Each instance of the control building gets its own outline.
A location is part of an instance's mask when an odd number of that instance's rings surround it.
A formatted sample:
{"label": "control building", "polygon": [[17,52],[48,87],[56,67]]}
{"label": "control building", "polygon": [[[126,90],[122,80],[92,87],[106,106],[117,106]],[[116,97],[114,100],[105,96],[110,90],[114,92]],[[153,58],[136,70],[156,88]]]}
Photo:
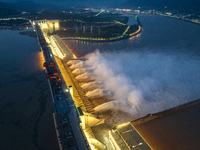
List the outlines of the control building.
{"label": "control building", "polygon": [[36,20],[32,22],[33,26],[37,23],[39,26],[40,24],[41,29],[45,32],[50,32],[50,33],[61,29],[60,28],[59,20],[49,20],[43,19],[45,20]]}

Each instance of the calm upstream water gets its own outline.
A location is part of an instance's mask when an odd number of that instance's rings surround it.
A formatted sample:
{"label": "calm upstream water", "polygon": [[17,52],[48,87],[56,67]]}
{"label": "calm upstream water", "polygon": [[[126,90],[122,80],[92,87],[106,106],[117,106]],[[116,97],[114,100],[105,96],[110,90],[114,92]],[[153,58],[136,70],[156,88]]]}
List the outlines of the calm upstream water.
{"label": "calm upstream water", "polygon": [[43,57],[38,45],[36,38],[30,37],[26,35],[20,35],[18,31],[7,30],[3,31],[3,29],[0,33],[0,54],[1,73],[0,84],[0,150],[11,150],[15,149],[24,150],[43,150],[50,149],[54,150],[59,148],[58,147],[55,130],[53,122],[53,118],[52,114],[54,110],[48,83],[45,76],[45,72],[42,66],[43,61]]}
{"label": "calm upstream water", "polygon": [[[100,43],[95,43],[71,41],[64,41],[79,58],[87,55],[88,63],[94,70],[95,73],[100,76],[105,83],[107,88],[115,92],[115,96],[116,100],[124,102],[118,105],[110,103],[97,108],[102,110],[111,108],[114,110],[120,110],[130,113],[131,117],[122,117],[118,114],[111,120],[122,122],[133,120],[151,113],[155,113],[195,100],[200,98],[200,26],[186,21],[160,16],[138,15],[143,27],[143,31],[138,35],[134,37],[116,42]],[[187,109],[178,113],[145,123],[136,127],[145,139],[151,144],[152,148],[157,150],[200,149],[200,120],[199,105]],[[129,24],[135,23],[131,15]],[[126,106],[127,102],[131,107]]]}
{"label": "calm upstream water", "polygon": [[[199,25],[188,22],[181,20],[160,16],[139,15],[139,18],[142,23],[143,27],[143,31],[138,36],[116,42],[100,43],[78,42],[74,41],[70,41],[66,42],[68,46],[72,48],[73,52],[78,56],[83,56],[97,49],[102,52],[123,51],[134,51],[144,53],[153,53],[176,54],[186,54],[199,55],[200,44],[199,42],[200,38],[200,34]],[[135,24],[134,17],[135,16],[131,16],[129,20],[129,24]]]}

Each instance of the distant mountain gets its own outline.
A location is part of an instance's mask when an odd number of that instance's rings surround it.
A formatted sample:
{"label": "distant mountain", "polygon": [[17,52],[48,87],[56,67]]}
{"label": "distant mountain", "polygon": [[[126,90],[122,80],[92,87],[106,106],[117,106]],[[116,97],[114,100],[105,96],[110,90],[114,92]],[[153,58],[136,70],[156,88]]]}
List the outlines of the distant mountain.
{"label": "distant mountain", "polygon": [[38,4],[31,1],[18,1],[20,2],[12,3],[8,3],[0,2],[0,9],[10,9],[20,11],[24,11],[35,12],[41,9],[42,7],[42,6]]}
{"label": "distant mountain", "polygon": [[20,2],[12,3],[0,2],[0,17],[4,17],[12,15],[18,15],[22,13],[23,12],[28,12],[32,13],[44,11],[60,11],[64,9],[65,8],[64,6],[62,7],[58,5],[54,4],[47,3],[49,4],[43,3],[37,3],[30,1],[18,1]]}

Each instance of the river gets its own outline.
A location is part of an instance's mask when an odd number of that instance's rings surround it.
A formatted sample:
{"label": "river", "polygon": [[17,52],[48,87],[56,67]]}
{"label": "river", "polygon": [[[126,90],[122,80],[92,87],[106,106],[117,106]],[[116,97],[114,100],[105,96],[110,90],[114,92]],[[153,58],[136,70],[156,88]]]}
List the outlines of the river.
{"label": "river", "polygon": [[[88,64],[97,69],[94,71],[107,83],[106,87],[118,93],[114,95],[117,100],[128,102],[133,107],[129,109],[133,118],[126,118],[129,120],[144,116],[149,113],[157,112],[200,98],[200,80],[199,76],[200,72],[200,42],[200,26],[189,22],[161,16],[138,15],[143,27],[143,31],[135,37],[115,42],[97,43],[70,41],[65,41],[66,43],[76,56],[82,57],[88,54]],[[39,47],[35,38],[24,35],[20,35],[18,31],[5,30],[0,32],[0,39],[1,51],[0,60],[1,64],[0,95],[0,147],[5,150],[14,149],[38,149],[42,150],[58,149],[57,141],[52,116],[54,109],[48,85],[42,65],[42,55],[39,51]],[[184,111],[186,115],[178,116],[179,120],[194,120],[192,121],[184,121],[184,125],[175,117],[170,120],[163,118],[164,122],[154,121],[142,125],[137,128],[145,138],[152,140],[148,142],[153,144],[155,149],[163,148],[171,143],[175,144],[177,138],[179,143],[190,140],[192,144],[196,146],[195,149],[199,149],[197,142],[199,141],[199,131],[200,121],[196,118],[200,117],[198,109],[196,107],[192,109]],[[166,133],[166,129],[161,128],[165,125],[170,125],[172,129],[176,124],[176,128]],[[131,17],[129,24],[133,23],[134,17]],[[117,121],[127,121],[120,118]],[[178,149],[172,146],[169,149]],[[178,148],[184,149],[180,145]],[[188,138],[184,135],[190,135]],[[99,52],[95,52],[98,48]],[[157,143],[161,143],[156,147]]]}
{"label": "river", "polygon": [[19,32],[21,31],[7,30],[0,30],[0,40],[1,50],[0,60],[1,66],[0,91],[0,144],[1,150],[11,150],[15,149],[26,150],[48,150],[52,149],[53,150],[58,149],[57,139],[53,122],[53,118],[52,114],[54,111],[53,103],[51,97],[48,83],[45,76],[45,72],[42,63],[44,62],[42,54],[40,51],[36,38],[30,37],[26,35],[20,35]]}
{"label": "river", "polygon": [[[143,27],[143,31],[135,37],[115,42],[95,43],[72,41],[65,41],[66,45],[80,58],[87,57],[87,63],[101,79],[105,82],[106,88],[115,92],[114,96],[116,100],[121,102],[117,107],[116,104],[108,103],[97,108],[103,110],[108,109],[124,111],[130,113],[131,117],[124,117],[117,114],[113,120],[121,122],[130,121],[144,116],[150,113],[156,113],[200,98],[200,80],[199,76],[200,72],[200,26],[191,22],[155,15],[138,15]],[[199,141],[200,129],[198,105],[172,115],[136,126],[138,130],[142,135],[151,145],[155,150],[184,149],[200,149]],[[134,18],[132,15],[128,24],[132,24]],[[128,103],[131,107],[124,106]]]}
{"label": "river", "polygon": [[[160,16],[150,15],[152,16],[146,15],[139,15],[139,18],[143,26],[143,30],[140,34],[135,37],[115,42],[100,43],[80,42],[73,41],[67,42],[69,46],[77,56],[83,56],[89,53],[98,49],[102,52],[121,51],[133,51],[149,53],[156,53],[177,54],[182,54],[187,53],[185,54],[199,55],[199,51],[200,46],[199,42],[198,42],[200,38],[199,33],[200,33],[198,24],[195,24],[181,20]],[[133,15],[130,19],[129,24],[135,23],[134,19]]]}

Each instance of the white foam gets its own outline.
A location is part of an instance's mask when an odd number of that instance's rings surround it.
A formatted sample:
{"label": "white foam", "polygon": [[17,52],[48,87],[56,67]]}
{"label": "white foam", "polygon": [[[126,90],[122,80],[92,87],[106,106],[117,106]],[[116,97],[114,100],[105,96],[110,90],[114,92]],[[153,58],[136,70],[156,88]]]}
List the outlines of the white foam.
{"label": "white foam", "polygon": [[84,63],[86,62],[82,61],[81,62],[71,65],[69,68],[73,70],[77,68],[87,68],[88,66]]}
{"label": "white foam", "polygon": [[88,68],[77,68],[73,71],[71,72],[76,76],[77,76],[84,73],[89,72],[87,73],[92,73],[94,71],[92,69]]}
{"label": "white foam", "polygon": [[104,87],[104,83],[100,81],[93,81],[95,82],[90,82],[82,85],[81,88],[85,89],[83,90],[91,91],[98,88],[99,89],[105,88]]}
{"label": "white foam", "polygon": [[103,89],[96,89],[92,91],[88,91],[86,94],[87,97],[91,99],[99,98],[108,97],[106,98],[112,97],[114,93],[112,91]]}
{"label": "white foam", "polygon": [[71,65],[76,64],[80,62],[82,62],[82,60],[81,60],[73,59],[75,60],[71,60],[66,63],[69,65]]}
{"label": "white foam", "polygon": [[80,75],[79,74],[76,78],[78,81],[83,82],[89,82],[93,81],[98,80],[99,77],[95,74],[89,73],[85,73]]}
{"label": "white foam", "polygon": [[[127,104],[131,106],[128,112],[132,114],[137,118],[145,116],[150,113],[154,113],[168,109],[188,102],[194,100],[198,99],[200,96],[200,80],[199,76],[200,72],[200,66],[199,68],[200,61],[197,59],[190,58],[184,55],[177,55],[155,54],[146,54],[134,52],[108,53],[104,54],[98,52],[87,55],[86,64],[92,67],[94,71],[94,73],[100,77],[101,81],[105,83],[105,88],[110,90],[114,92],[113,98],[117,100],[117,102],[113,103],[110,102],[101,106],[106,106],[106,109],[115,110],[126,110],[130,107],[124,106],[127,109],[121,108],[122,104]],[[105,110],[103,107],[98,107],[101,108]]]}

